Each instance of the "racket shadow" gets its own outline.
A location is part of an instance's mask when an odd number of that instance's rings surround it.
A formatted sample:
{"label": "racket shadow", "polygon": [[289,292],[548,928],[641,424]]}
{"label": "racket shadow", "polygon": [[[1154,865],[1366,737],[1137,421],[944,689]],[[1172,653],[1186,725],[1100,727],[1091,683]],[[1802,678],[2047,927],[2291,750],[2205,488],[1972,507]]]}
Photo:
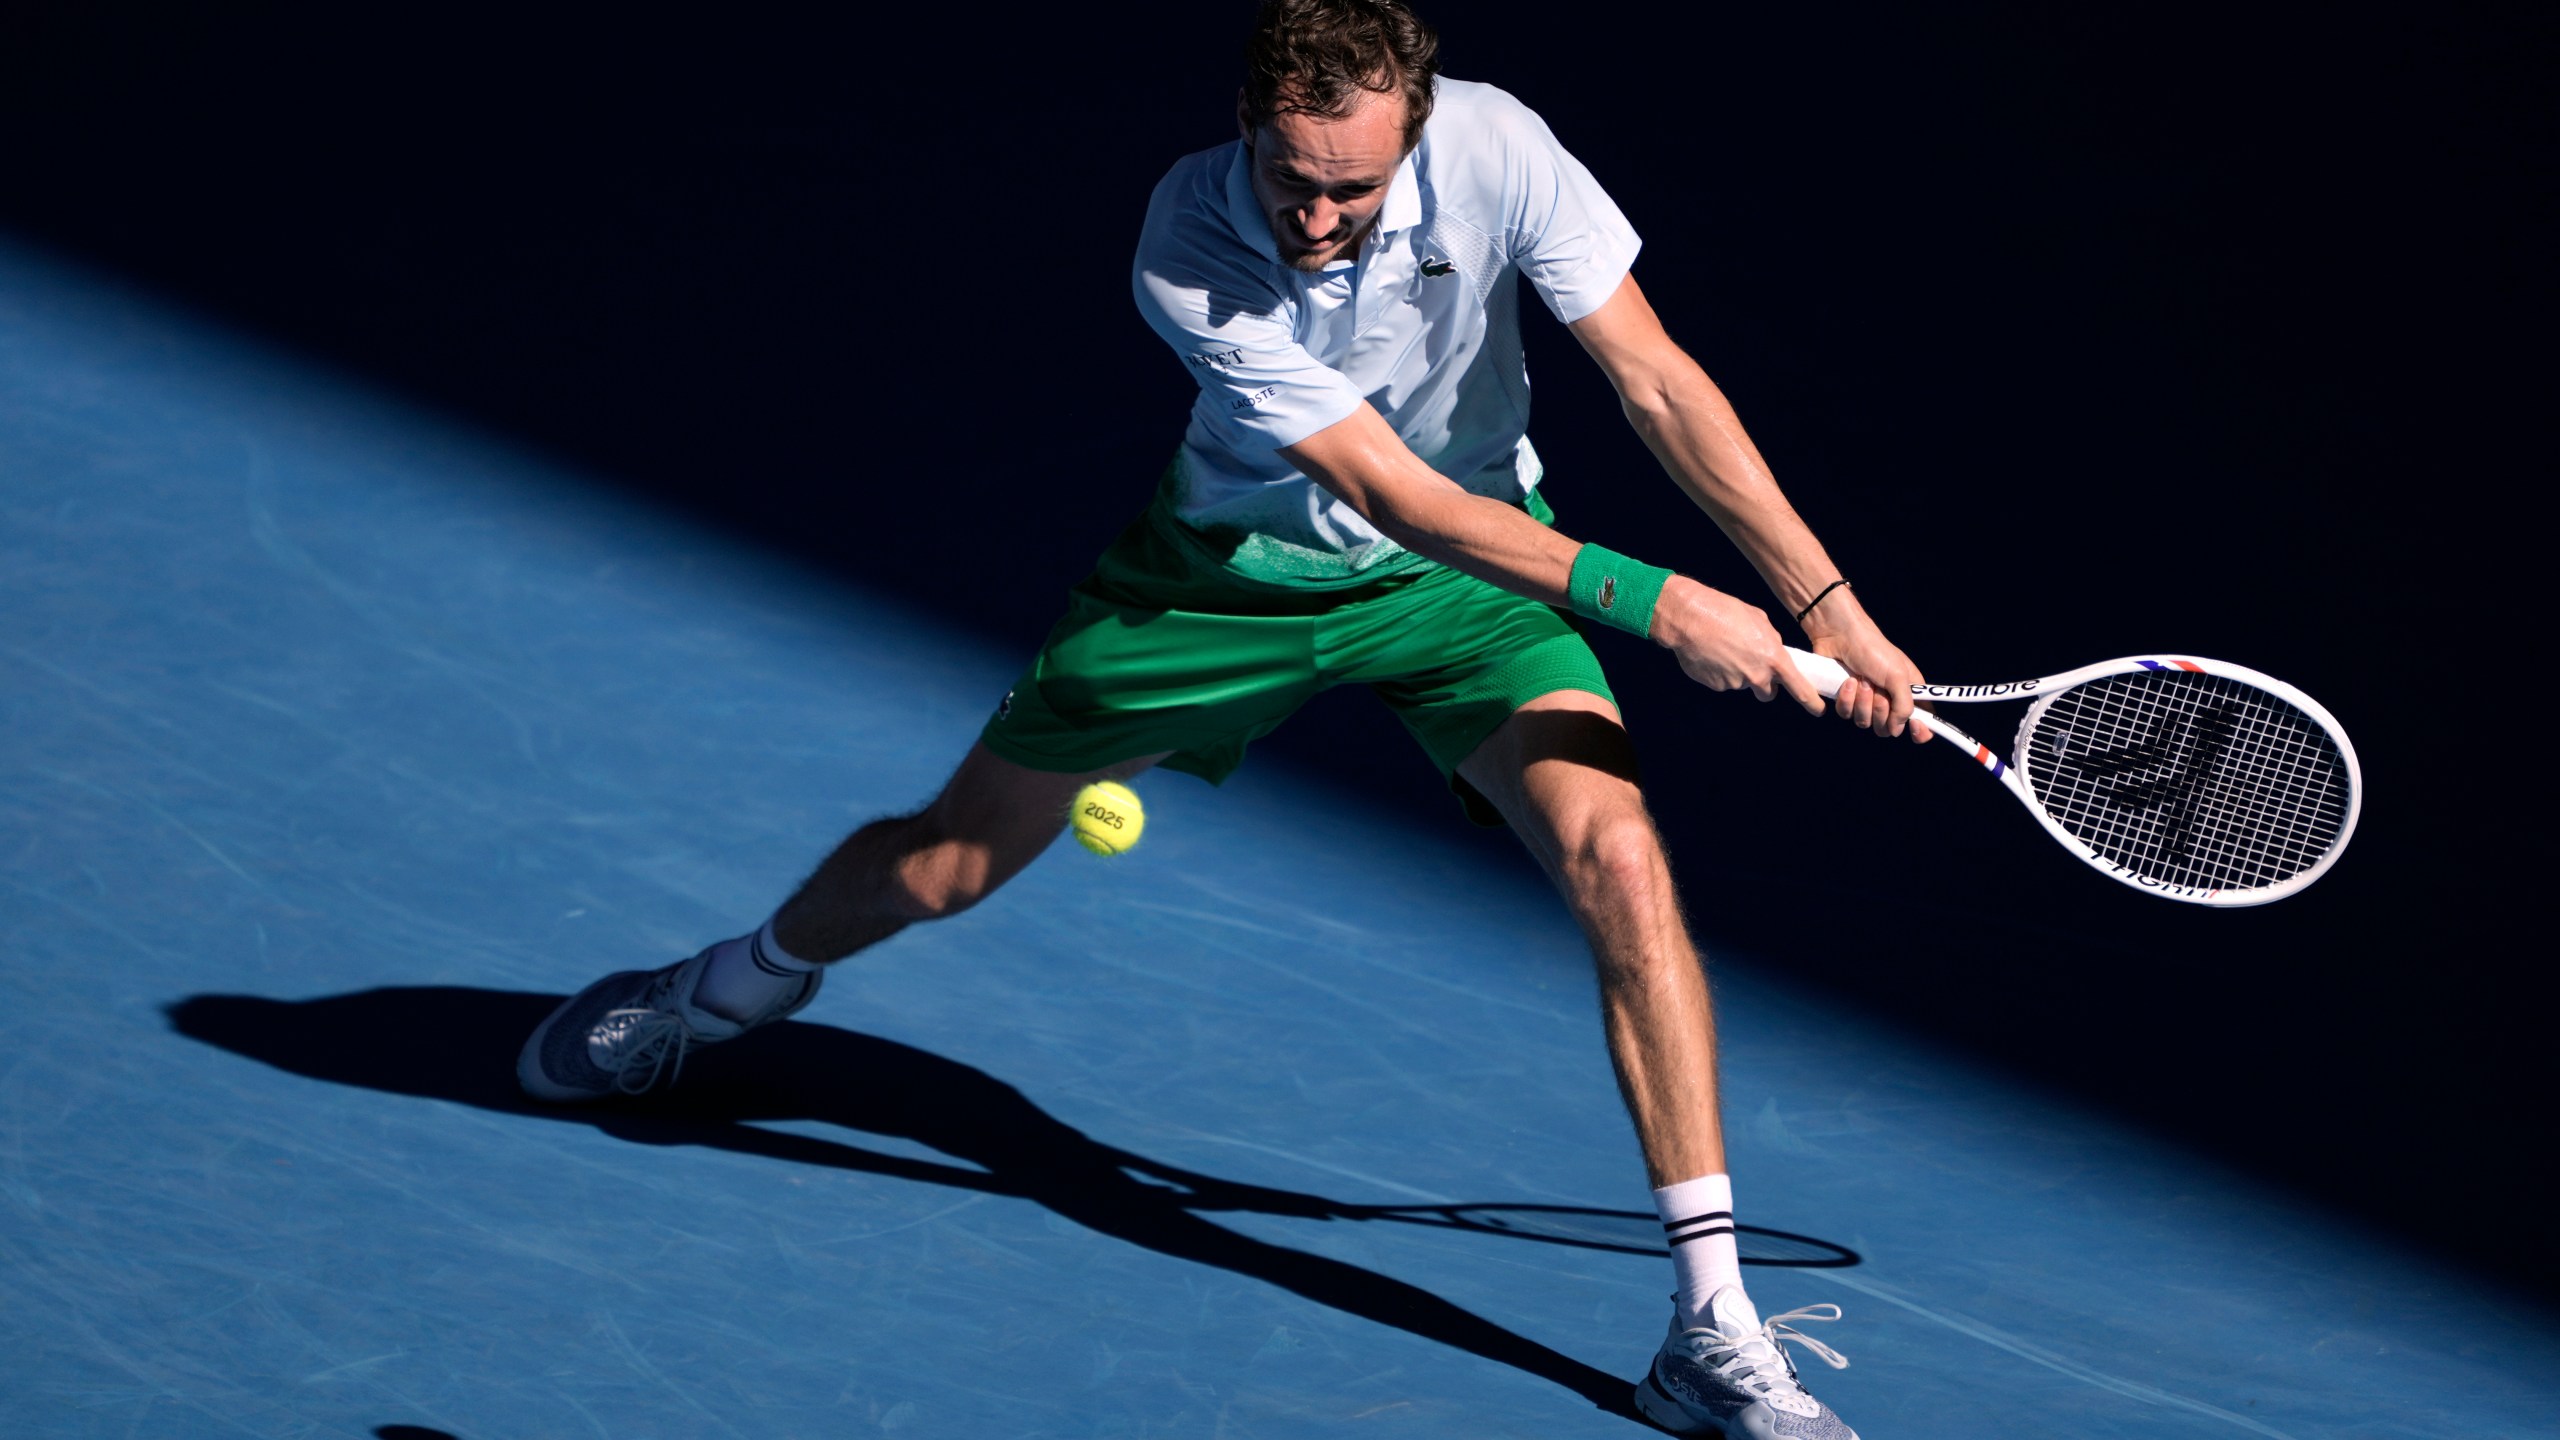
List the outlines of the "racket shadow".
{"label": "racket shadow", "polygon": [[[897,1042],[813,1023],[789,1022],[688,1059],[680,1086],[660,1096],[581,1107],[539,1106],[516,1089],[515,1050],[561,997],[458,987],[394,987],[300,1001],[217,994],[196,995],[166,1008],[176,1033],[305,1078],[591,1128],[639,1145],[700,1147],[1032,1200],[1074,1223],[1148,1250],[1253,1277],[1313,1301],[1521,1370],[1631,1419],[1630,1383],[1496,1324],[1420,1287],[1358,1266],[1254,1239],[1203,1218],[1221,1212],[1417,1225],[1619,1253],[1662,1254],[1658,1223],[1649,1214],[1549,1205],[1375,1206],[1225,1179],[1167,1164],[1093,1139],[1045,1112],[1015,1088],[974,1067]],[[777,1121],[805,1121],[917,1142],[962,1164],[880,1153],[851,1143],[763,1128]],[[1857,1264],[1855,1253],[1808,1237],[1783,1236],[1815,1260],[1760,1257],[1758,1264]]]}
{"label": "racket shadow", "polygon": [[[1343,1206],[1337,1218],[1383,1221],[1494,1235],[1568,1247],[1654,1257],[1668,1256],[1659,1219],[1651,1213],[1570,1206],[1488,1202],[1429,1206]],[[1735,1224],[1741,1264],[1779,1268],[1845,1268],[1860,1265],[1864,1257],[1850,1247],[1808,1236],[1758,1226]]]}

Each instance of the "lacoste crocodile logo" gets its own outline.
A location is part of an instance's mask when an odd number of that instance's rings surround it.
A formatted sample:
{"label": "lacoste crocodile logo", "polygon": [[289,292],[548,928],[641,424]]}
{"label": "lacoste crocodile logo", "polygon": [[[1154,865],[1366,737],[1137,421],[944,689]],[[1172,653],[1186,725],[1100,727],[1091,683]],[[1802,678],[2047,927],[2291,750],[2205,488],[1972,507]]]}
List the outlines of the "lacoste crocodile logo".
{"label": "lacoste crocodile logo", "polygon": [[1455,268],[1453,263],[1433,255],[1424,257],[1420,265],[1420,273],[1427,278],[1439,278],[1454,273]]}

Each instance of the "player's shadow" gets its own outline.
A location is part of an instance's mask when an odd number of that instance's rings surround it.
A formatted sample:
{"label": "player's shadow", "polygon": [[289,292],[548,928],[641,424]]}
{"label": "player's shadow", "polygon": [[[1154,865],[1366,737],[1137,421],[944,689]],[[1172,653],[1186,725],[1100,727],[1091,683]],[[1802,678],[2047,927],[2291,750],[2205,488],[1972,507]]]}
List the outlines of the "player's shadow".
{"label": "player's shadow", "polygon": [[[1605,1411],[1632,1416],[1627,1382],[1514,1333],[1418,1287],[1353,1265],[1253,1239],[1202,1219],[1203,1213],[1235,1211],[1323,1220],[1397,1221],[1487,1232],[1590,1248],[1659,1254],[1650,1215],[1556,1206],[1368,1206],[1198,1174],[1098,1142],[1044,1112],[1016,1089],[973,1067],[886,1039],[794,1021],[688,1058],[679,1086],[644,1100],[583,1107],[537,1106],[519,1093],[512,1072],[517,1046],[560,997],[455,987],[386,988],[297,1002],[238,995],[197,995],[168,1008],[173,1028],[196,1040],[314,1079],[576,1124],[641,1144],[709,1147],[1032,1200],[1079,1225],[1160,1253],[1232,1270],[1340,1310],[1513,1366],[1580,1394]],[[761,1128],[776,1121],[816,1121],[853,1131],[906,1138],[981,1169],[879,1153],[849,1143]],[[1762,1231],[1760,1264],[1855,1265],[1855,1254],[1826,1242]]]}

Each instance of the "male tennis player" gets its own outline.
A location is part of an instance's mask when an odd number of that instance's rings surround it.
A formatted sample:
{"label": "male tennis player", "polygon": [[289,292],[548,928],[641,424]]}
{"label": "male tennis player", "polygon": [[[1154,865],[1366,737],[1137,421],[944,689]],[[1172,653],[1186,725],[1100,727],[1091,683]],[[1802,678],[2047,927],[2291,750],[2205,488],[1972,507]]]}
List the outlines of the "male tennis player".
{"label": "male tennis player", "polygon": [[1436,39],[1399,0],[1266,0],[1249,46],[1238,139],[1180,160],[1153,193],[1134,264],[1137,305],[1200,386],[1187,432],[1149,510],[1111,545],[941,794],[918,814],[872,822],[845,840],[764,926],[660,971],[613,974],[564,1003],[527,1041],[518,1073],[533,1096],[566,1102],[648,1089],[686,1047],[730,1038],[807,1006],[827,966],[904,929],[975,905],[1051,845],[1080,786],[1161,764],[1218,781],[1248,747],[1324,686],[1366,683],[1398,713],[1473,817],[1514,827],[1561,890],[1595,950],[1608,1048],[1643,1148],[1677,1270],[1676,1315],[1636,1399],[1646,1415],[1676,1433],[1838,1438],[1852,1433],[1799,1385],[1781,1337],[1842,1364],[1828,1349],[1757,1313],[1741,1285],[1720,1124],[1710,1000],[1606,679],[1566,612],[1657,642],[1700,684],[1823,708],[1761,609],[1683,577],[1557,532],[1541,495],[1516,318],[1520,275],[1599,363],[1663,467],[1758,568],[1786,615],[1853,674],[1836,710],[1876,734],[1928,737],[1910,713],[1915,666],[1880,633],[1780,491],[1719,390],[1668,338],[1629,272],[1639,240],[1616,206],[1538,117],[1500,89],[1436,77]]}

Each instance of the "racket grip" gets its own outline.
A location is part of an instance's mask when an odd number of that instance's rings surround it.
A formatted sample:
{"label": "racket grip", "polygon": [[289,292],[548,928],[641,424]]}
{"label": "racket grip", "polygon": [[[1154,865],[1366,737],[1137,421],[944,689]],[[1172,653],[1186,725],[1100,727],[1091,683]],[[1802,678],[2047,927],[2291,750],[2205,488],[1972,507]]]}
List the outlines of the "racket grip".
{"label": "racket grip", "polygon": [[1833,659],[1811,652],[1787,646],[1786,654],[1795,667],[1826,699],[1834,697],[1850,677],[1845,668]]}

